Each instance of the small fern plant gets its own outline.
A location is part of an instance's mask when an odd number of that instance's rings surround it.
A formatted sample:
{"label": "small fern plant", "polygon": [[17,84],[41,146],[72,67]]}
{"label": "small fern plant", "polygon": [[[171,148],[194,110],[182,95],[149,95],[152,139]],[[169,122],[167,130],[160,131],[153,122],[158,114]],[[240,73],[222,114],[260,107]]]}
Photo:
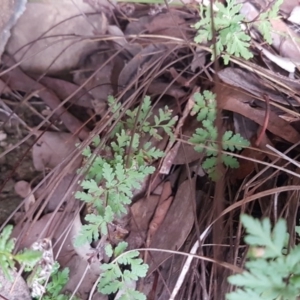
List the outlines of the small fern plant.
{"label": "small fern plant", "polygon": [[15,254],[12,253],[14,249],[15,245],[15,240],[10,238],[13,229],[13,225],[7,225],[3,230],[0,236],[0,266],[3,273],[8,280],[13,281],[12,272],[10,271],[14,270],[15,263],[19,263],[21,265],[25,266],[27,270],[32,269],[38,262],[42,256],[42,252],[29,249],[25,249]]}
{"label": "small fern plant", "polygon": [[136,282],[140,278],[142,278],[146,276],[148,269],[148,265],[144,264],[142,259],[138,258],[139,256],[139,251],[133,251],[125,252],[128,245],[126,242],[120,242],[114,250],[110,244],[106,246],[105,250],[108,257],[114,257],[114,260],[110,263],[101,265],[101,269],[103,270],[98,286],[98,291],[104,294],[108,294],[115,293],[119,291],[117,298],[121,300],[129,300],[131,299],[142,300],[146,299],[146,296],[132,288],[132,283]]}
{"label": "small fern plant", "polygon": [[[164,156],[164,152],[154,147],[148,142],[142,145],[140,141],[142,136],[147,134],[157,139],[161,139],[158,129],[162,129],[167,135],[172,135],[172,128],[177,119],[171,117],[171,112],[167,107],[160,109],[158,115],[154,117],[154,125],[149,120],[152,114],[152,106],[150,98],[146,96],[140,106],[132,110],[123,111],[124,118],[119,121],[121,107],[112,96],[108,100],[116,124],[111,133],[110,145],[106,147],[107,153],[111,153],[107,157],[101,156],[91,150],[88,146],[83,152],[87,162],[85,166],[81,171],[85,175],[85,179],[81,182],[82,191],[76,192],[75,197],[93,207],[93,211],[85,216],[86,222],[75,242],[78,246],[98,240],[100,236],[107,236],[109,224],[113,224],[115,219],[127,213],[127,206],[131,204],[134,189],[139,189],[144,178],[156,170],[150,163]],[[137,300],[145,299],[144,295],[127,286],[128,281],[136,280],[146,275],[147,267],[138,256],[139,252],[131,252],[119,260],[102,266],[103,271],[101,280],[98,286],[99,291],[105,294],[115,293],[119,290],[122,294],[120,299],[124,300],[128,299]],[[111,249],[107,251],[108,256],[117,256],[125,250],[125,243],[120,243],[114,250],[110,244]],[[100,139],[96,137],[91,146],[97,148],[100,144]],[[119,265],[126,266],[124,273]]]}
{"label": "small fern plant", "polygon": [[230,276],[228,279],[229,283],[236,286],[236,290],[226,295],[226,299],[231,300],[239,300],[243,299],[252,300],[294,300],[299,299],[300,293],[300,245],[297,245],[288,252],[286,247],[289,236],[287,231],[286,220],[280,219],[272,229],[270,220],[266,218],[261,221],[250,216],[246,215],[241,215],[241,221],[246,230],[246,235],[244,239],[246,244],[250,246],[248,253],[248,258],[245,264],[246,269],[243,273]]}
{"label": "small fern plant", "polygon": [[[195,150],[199,152],[204,152],[206,157],[202,164],[202,168],[207,172],[210,178],[214,180],[218,178],[216,171],[218,149],[217,138],[217,129],[214,124],[216,119],[216,95],[209,91],[205,90],[202,94],[198,93],[193,94],[195,103],[193,107],[192,114],[197,116],[197,120],[202,123],[202,127],[196,129],[196,131],[188,141],[195,145]],[[250,145],[249,141],[245,139],[239,134],[235,134],[231,131],[226,131],[222,138],[222,150],[229,151],[241,150]],[[222,154],[221,157],[225,166],[232,168],[239,168],[239,163],[236,158],[226,154]]]}
{"label": "small fern plant", "polygon": [[[54,262],[53,269],[51,273],[50,280],[47,284],[46,287],[45,292],[42,297],[43,300],[66,300],[70,299],[70,296],[65,293],[62,292],[63,288],[65,287],[69,280],[69,268],[64,268],[64,269],[60,271],[59,268],[60,266],[58,262]],[[79,298],[75,296],[71,299],[78,300],[79,300]],[[40,297],[36,297],[35,299],[40,299]]]}
{"label": "small fern plant", "polygon": [[[223,58],[225,64],[228,64],[231,55],[238,57],[241,57],[247,60],[253,57],[250,47],[251,38],[246,29],[247,22],[245,17],[240,12],[240,10],[243,5],[235,0],[226,0],[227,5],[217,1],[214,1],[215,10],[214,13],[214,23],[216,34],[216,43],[215,47],[217,56],[224,52]],[[197,29],[197,34],[194,39],[195,43],[200,43],[213,40],[213,32],[211,22],[211,6],[200,5],[200,21],[193,26]],[[271,8],[268,7],[266,11],[260,14],[258,18],[254,20],[255,24],[264,37],[265,41],[270,44],[272,43],[270,19],[278,18],[279,8],[283,1],[284,0],[277,0],[273,3]]]}

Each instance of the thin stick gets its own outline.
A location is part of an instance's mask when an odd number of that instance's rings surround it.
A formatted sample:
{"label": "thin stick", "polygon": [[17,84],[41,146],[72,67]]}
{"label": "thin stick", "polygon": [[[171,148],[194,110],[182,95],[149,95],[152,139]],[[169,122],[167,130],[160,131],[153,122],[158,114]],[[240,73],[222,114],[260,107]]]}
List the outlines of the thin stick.
{"label": "thin stick", "polygon": [[263,97],[265,99],[266,103],[266,109],[264,122],[260,133],[255,143],[256,146],[259,146],[262,141],[262,140],[265,135],[266,130],[269,122],[270,112],[270,100],[268,95],[264,94]]}

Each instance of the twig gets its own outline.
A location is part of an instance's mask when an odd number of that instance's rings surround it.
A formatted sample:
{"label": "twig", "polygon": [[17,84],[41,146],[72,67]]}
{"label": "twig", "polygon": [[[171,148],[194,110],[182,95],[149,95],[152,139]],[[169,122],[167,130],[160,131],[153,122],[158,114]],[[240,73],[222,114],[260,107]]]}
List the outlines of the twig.
{"label": "twig", "polygon": [[259,146],[264,136],[269,122],[270,114],[270,100],[268,95],[264,94],[263,97],[265,99],[266,103],[266,109],[264,122],[260,133],[255,143],[256,146]]}

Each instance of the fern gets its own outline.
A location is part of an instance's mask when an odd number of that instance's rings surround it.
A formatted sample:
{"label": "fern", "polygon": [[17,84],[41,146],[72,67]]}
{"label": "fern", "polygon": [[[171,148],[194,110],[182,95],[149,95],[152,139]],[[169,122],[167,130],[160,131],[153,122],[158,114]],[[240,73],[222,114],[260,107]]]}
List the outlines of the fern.
{"label": "fern", "polygon": [[11,254],[15,247],[15,243],[14,239],[10,239],[11,234],[13,229],[13,225],[7,225],[3,230],[0,236],[0,266],[2,271],[8,280],[13,281],[13,279],[10,271],[13,270],[16,262],[23,265],[28,269],[32,269],[35,264],[40,260],[42,256],[41,252],[33,250],[27,249],[22,250],[24,251],[19,252],[15,255]]}
{"label": "fern", "polygon": [[[106,248],[106,253],[110,258],[113,254],[116,257],[113,262],[107,264],[103,264],[101,267],[104,272],[103,272],[98,285],[98,291],[104,294],[116,293],[119,291],[119,299],[124,300],[144,300],[147,298],[143,294],[133,289],[130,285],[130,281],[137,281],[138,279],[146,276],[148,270],[148,266],[143,263],[142,259],[138,258],[140,252],[136,251],[131,251],[121,255],[125,250],[127,246],[127,242],[120,242],[113,252],[111,247]],[[121,269],[125,268],[124,271]]]}
{"label": "fern", "polygon": [[260,14],[258,19],[256,23],[259,30],[262,34],[264,39],[270,44],[272,43],[272,38],[271,34],[272,32],[272,28],[271,24],[269,20],[278,18],[278,14],[279,10],[280,7],[283,2],[283,0],[276,0],[269,10]]}
{"label": "fern", "polygon": [[[160,138],[156,131],[159,127],[163,128],[165,132],[171,133],[172,127],[176,121],[166,106],[164,110],[159,110],[158,116],[154,116],[155,124],[150,126],[149,118],[151,115],[151,102],[149,97],[145,97],[141,105],[140,114],[138,115],[138,107],[133,110],[127,110],[125,121],[114,134],[109,150],[113,156],[109,158],[104,158],[92,153],[91,148],[87,147],[83,152],[84,156],[88,159],[88,164],[80,171],[86,174],[86,178],[82,181],[81,186],[83,190],[76,192],[75,197],[80,200],[92,205],[96,211],[96,214],[87,214],[85,220],[89,223],[83,226],[83,230],[76,241],[77,245],[87,242],[91,242],[98,239],[99,234],[107,235],[107,225],[112,222],[115,217],[126,213],[126,206],[131,203],[132,194],[132,190],[140,188],[141,184],[145,177],[153,173],[155,169],[148,164],[164,155],[164,152],[152,147],[150,142],[140,146],[140,136],[147,133],[151,136]],[[111,96],[108,101],[115,118],[119,118],[119,111],[121,108]],[[137,132],[133,134],[133,141],[131,135],[127,132],[132,130],[137,121]],[[100,143],[100,139],[94,140],[94,146]],[[126,162],[130,163],[125,167]],[[131,145],[130,152],[128,150]]]}
{"label": "fern", "polygon": [[[229,64],[230,56],[232,55],[243,58],[247,60],[254,56],[250,50],[250,44],[251,38],[249,34],[244,30],[246,22],[245,17],[240,12],[242,5],[234,0],[227,0],[227,6],[220,2],[213,2],[216,8],[214,12],[214,23],[216,34],[216,39],[217,39],[215,47],[217,56],[223,53],[224,64]],[[193,26],[197,29],[197,34],[193,40],[197,43],[202,43],[208,41],[212,41],[213,37],[211,22],[211,9],[210,4],[207,8],[202,5],[200,7],[200,21]],[[256,21],[257,25],[263,36],[268,43],[272,43],[271,32],[271,27],[270,20],[278,16],[279,6],[282,4],[283,0],[277,0],[269,11],[262,13]]]}
{"label": "fern", "polygon": [[[111,133],[110,145],[106,150],[112,154],[108,157],[101,157],[92,151],[90,147],[100,145],[100,140],[96,139],[91,146],[86,148],[82,153],[86,158],[86,165],[79,171],[86,176],[81,184],[82,190],[75,193],[75,197],[93,207],[93,211],[85,216],[86,223],[75,241],[75,245],[79,246],[99,239],[100,235],[104,236],[108,234],[108,226],[114,222],[115,218],[127,213],[127,208],[131,203],[134,189],[139,189],[145,177],[153,173],[156,169],[149,165],[155,160],[164,156],[164,152],[152,146],[150,142],[141,145],[140,141],[142,136],[147,134],[157,139],[163,138],[158,134],[158,129],[163,129],[169,136],[173,136],[173,126],[177,119],[172,117],[168,107],[159,110],[158,115],[154,115],[154,123],[152,124],[149,119],[152,115],[152,105],[149,97],[145,97],[140,106],[132,110],[122,111],[122,107],[117,103],[113,97],[109,97],[108,102],[113,115],[112,119],[116,121],[120,119],[120,114],[123,113],[124,117],[117,123]],[[117,257],[113,262],[102,266],[103,271],[98,288],[103,294],[110,294],[118,291],[122,294],[119,299],[145,299],[145,296],[134,289],[129,284],[146,275],[147,267],[138,256],[137,251],[122,255],[127,245],[121,242],[114,250],[111,244],[106,246],[107,255]]]}
{"label": "fern", "polygon": [[[61,271],[58,270],[60,266],[58,262],[54,262],[53,269],[51,275],[50,280],[46,286],[45,292],[42,297],[43,300],[66,300],[70,299],[69,295],[65,294],[67,293],[62,293],[63,288],[65,287],[69,280],[69,268],[65,268]],[[75,296],[71,299],[78,300],[79,300],[79,298]],[[33,298],[37,299],[40,299],[40,296],[36,297]]]}
{"label": "fern", "polygon": [[226,299],[230,300],[251,299],[264,299],[273,300],[277,299],[288,300],[296,300],[300,295],[300,245],[294,247],[290,252],[286,254],[286,247],[289,236],[287,232],[286,220],[280,219],[273,228],[269,219],[258,220],[246,215],[241,215],[241,221],[246,230],[245,242],[251,247],[248,253],[248,259],[245,265],[246,269],[243,273],[230,276],[228,282],[238,287],[235,291],[226,295]]}
{"label": "fern", "polygon": [[[202,128],[197,128],[195,132],[189,140],[189,142],[194,143],[196,151],[205,153],[206,157],[202,164],[202,167],[213,180],[217,179],[216,168],[217,162],[218,146],[216,141],[218,135],[216,126],[214,124],[216,117],[216,104],[215,95],[209,91],[204,91],[203,94],[197,93],[194,94],[195,104],[192,110],[192,114],[197,114],[197,120],[202,122]],[[239,134],[235,134],[231,131],[226,131],[222,138],[222,150],[229,151],[241,150],[251,144]],[[238,168],[239,166],[238,160],[234,157],[222,153],[221,157],[222,161],[226,167],[234,168]]]}

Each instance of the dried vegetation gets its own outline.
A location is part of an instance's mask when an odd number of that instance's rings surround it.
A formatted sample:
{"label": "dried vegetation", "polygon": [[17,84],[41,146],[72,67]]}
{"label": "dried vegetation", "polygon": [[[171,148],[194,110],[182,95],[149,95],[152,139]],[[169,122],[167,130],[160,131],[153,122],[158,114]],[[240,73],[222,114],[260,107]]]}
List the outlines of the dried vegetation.
{"label": "dried vegetation", "polygon": [[[178,120],[174,127],[174,141],[162,131],[162,140],[144,136],[139,145],[148,142],[165,153],[167,157],[154,161],[156,172],[145,179],[140,189],[135,191],[127,214],[117,221],[109,231],[108,241],[113,244],[125,240],[131,249],[150,248],[171,250],[175,252],[143,251],[140,255],[149,266],[147,278],[138,282],[137,289],[147,295],[147,299],[222,299],[232,288],[226,278],[244,265],[246,248],[243,239],[244,232],[239,221],[239,215],[244,212],[259,217],[270,217],[272,223],[281,217],[287,220],[291,246],[296,243],[295,227],[299,218],[299,156],[300,128],[299,124],[300,90],[299,70],[300,62],[300,45],[297,25],[282,19],[271,21],[274,32],[272,45],[264,44],[258,30],[248,27],[255,38],[251,43],[252,59],[248,61],[232,57],[227,67],[220,58],[217,69],[213,66],[209,44],[197,44],[193,41],[196,31],[191,26],[199,20],[198,3],[189,3],[184,6],[136,4],[112,4],[78,0],[64,3],[28,3],[26,10],[12,30],[12,35],[2,56],[0,75],[0,145],[1,149],[0,196],[1,230],[8,223],[14,225],[13,235],[16,239],[16,252],[42,239],[52,240],[53,258],[63,267],[68,267],[70,279],[64,289],[84,299],[114,299],[91,291],[100,273],[100,267],[107,259],[97,241],[81,247],[74,247],[73,241],[80,231],[89,207],[73,197],[83,177],[76,171],[87,163],[81,151],[99,136],[102,143],[95,151],[103,157],[110,157],[104,144],[109,142],[113,117],[107,103],[108,96],[112,95],[125,110],[138,107],[145,95],[151,96],[153,116],[167,105]],[[216,183],[211,181],[201,167],[204,154],[196,152],[188,140],[199,126],[199,122],[190,113],[192,96],[196,91],[210,90],[216,93],[219,113],[218,128],[220,132],[231,130],[251,141],[251,146],[234,154],[239,160],[240,168],[228,170],[220,165],[221,178]],[[268,6],[261,1],[259,8],[247,2],[241,11],[251,20]],[[297,4],[287,0],[281,5],[281,14],[287,19]],[[199,255],[200,259],[187,260],[175,251]],[[290,69],[290,60],[295,67]],[[185,275],[183,266],[187,267]]]}

